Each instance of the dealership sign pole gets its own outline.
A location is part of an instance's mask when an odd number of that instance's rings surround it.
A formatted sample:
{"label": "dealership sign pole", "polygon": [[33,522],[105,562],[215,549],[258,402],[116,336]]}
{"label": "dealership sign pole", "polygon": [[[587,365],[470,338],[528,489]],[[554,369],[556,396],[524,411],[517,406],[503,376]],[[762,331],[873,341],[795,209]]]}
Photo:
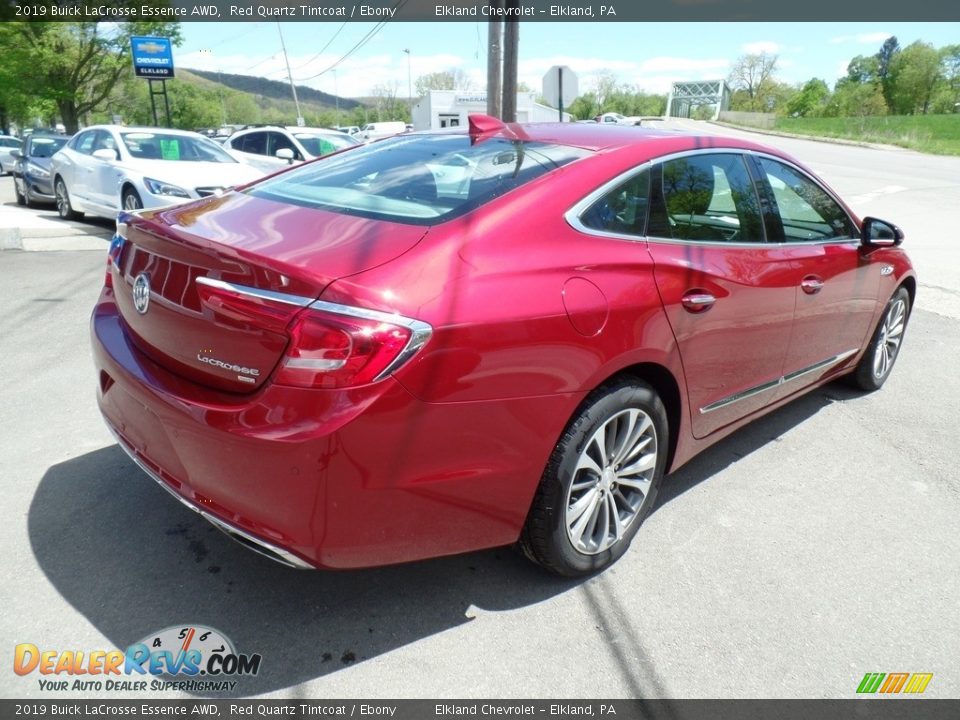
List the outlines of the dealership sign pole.
{"label": "dealership sign pole", "polygon": [[[175,77],[171,42],[169,38],[159,37],[133,36],[131,39],[133,63],[135,76],[149,79],[150,95],[154,126],[159,126],[155,96],[163,95],[167,127],[172,125],[169,102],[165,83],[166,79]],[[155,90],[155,82],[161,83],[159,92]]]}

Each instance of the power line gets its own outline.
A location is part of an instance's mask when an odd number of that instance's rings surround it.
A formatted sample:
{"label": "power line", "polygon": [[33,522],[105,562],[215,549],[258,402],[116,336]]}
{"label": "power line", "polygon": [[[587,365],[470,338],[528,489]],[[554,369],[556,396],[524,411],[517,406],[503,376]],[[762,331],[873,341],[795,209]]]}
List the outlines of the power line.
{"label": "power line", "polygon": [[[298,78],[295,82],[305,82],[321,76],[337,67],[352,54],[361,48],[381,30],[390,21],[384,20],[376,24],[369,32],[338,60],[320,72],[304,78]],[[393,6],[394,11],[391,15],[395,14],[396,10],[402,8],[408,0],[399,0]]]}
{"label": "power line", "polygon": [[346,20],[338,29],[322,49],[309,60],[293,69],[298,70],[308,65],[321,56],[337,37],[346,25]]}

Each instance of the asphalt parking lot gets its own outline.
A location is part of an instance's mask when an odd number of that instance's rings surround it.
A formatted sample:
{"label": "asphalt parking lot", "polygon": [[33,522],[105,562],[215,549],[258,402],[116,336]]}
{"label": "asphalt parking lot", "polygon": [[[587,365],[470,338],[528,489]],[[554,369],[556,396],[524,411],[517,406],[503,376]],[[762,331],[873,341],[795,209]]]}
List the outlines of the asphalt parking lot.
{"label": "asphalt parking lot", "polygon": [[[941,227],[960,204],[960,158],[932,158],[915,153],[772,139],[819,171],[857,210],[901,223],[920,275],[920,296],[898,364],[883,390],[866,396],[834,383],[794,402],[724,440],[669,478],[656,507],[626,556],[607,572],[583,582],[549,578],[508,548],[376,570],[306,573],[286,569],[245,550],[168,496],[122,454],[98,416],[87,322],[103,278],[109,222],[90,221],[27,249],[0,251],[0,356],[5,380],[0,408],[0,477],[4,478],[3,576],[0,648],[30,642],[44,649],[120,649],[172,624],[203,624],[223,631],[241,651],[263,655],[261,674],[242,680],[234,695],[290,698],[515,697],[612,698],[642,697],[851,698],[865,672],[931,672],[926,697],[960,698],[960,531],[957,412],[960,380],[952,361],[960,354],[960,249]],[[15,205],[10,176],[0,177],[0,224],[32,242],[37,218],[59,221]],[[11,671],[9,654],[0,681],[2,697],[107,697],[107,692],[44,693],[34,675],[22,678]],[[192,697],[172,690],[149,697]],[[122,690],[111,697],[142,697]]]}

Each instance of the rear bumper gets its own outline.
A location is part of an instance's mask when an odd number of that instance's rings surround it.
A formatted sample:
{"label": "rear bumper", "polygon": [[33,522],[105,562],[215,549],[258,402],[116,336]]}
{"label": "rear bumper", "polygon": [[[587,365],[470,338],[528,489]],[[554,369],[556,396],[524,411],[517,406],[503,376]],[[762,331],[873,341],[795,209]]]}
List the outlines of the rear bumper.
{"label": "rear bumper", "polygon": [[392,378],[352,390],[307,390],[267,384],[247,396],[209,390],[173,374],[152,362],[129,342],[110,290],[106,289],[91,318],[94,359],[99,374],[98,401],[105,421],[133,460],[179,500],[254,550],[293,567],[351,568],[389,564],[510,544],[518,537],[546,460],[579,396],[562,395],[504,401],[434,404],[418,401]]}

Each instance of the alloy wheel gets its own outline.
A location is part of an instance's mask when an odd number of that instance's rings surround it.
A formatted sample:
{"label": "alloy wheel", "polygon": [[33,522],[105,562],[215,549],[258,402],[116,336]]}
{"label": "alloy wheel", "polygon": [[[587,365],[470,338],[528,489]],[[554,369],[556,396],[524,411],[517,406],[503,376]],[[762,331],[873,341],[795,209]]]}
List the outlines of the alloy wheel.
{"label": "alloy wheel", "polygon": [[579,552],[591,555],[603,552],[619,541],[643,507],[649,495],[656,469],[658,446],[656,429],[650,417],[641,409],[629,408],[612,416],[597,429],[586,443],[577,463],[567,496],[565,522],[569,540]]}

